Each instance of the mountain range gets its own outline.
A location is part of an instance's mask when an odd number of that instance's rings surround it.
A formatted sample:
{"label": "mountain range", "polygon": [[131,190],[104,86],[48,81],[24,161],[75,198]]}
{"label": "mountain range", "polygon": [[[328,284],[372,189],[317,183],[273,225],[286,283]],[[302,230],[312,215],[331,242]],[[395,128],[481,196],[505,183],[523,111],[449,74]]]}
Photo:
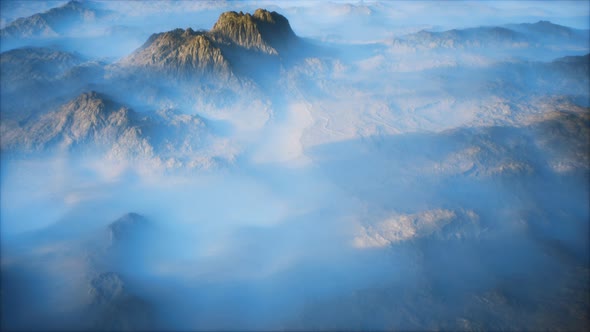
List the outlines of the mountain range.
{"label": "mountain range", "polygon": [[[112,64],[88,59],[81,55],[49,48],[27,47],[0,53],[2,93],[2,151],[28,152],[48,150],[76,150],[91,146],[115,158],[143,158],[176,165],[194,164],[197,152],[205,149],[213,137],[204,120],[196,116],[184,115],[169,107],[154,106],[146,113],[145,100],[182,98],[192,102],[199,98],[208,98],[217,102],[226,102],[238,98],[268,98],[270,92],[286,88],[290,83],[280,74],[289,69],[289,63],[309,45],[296,36],[286,18],[275,12],[259,9],[252,14],[233,12],[222,13],[210,31],[199,31],[178,29],[153,35],[139,48],[128,56]],[[493,66],[438,74],[457,77],[444,87],[449,93],[456,94],[474,89],[484,89],[487,94],[506,95],[533,90],[557,93],[578,91],[574,87],[588,78],[588,55],[580,57],[561,58],[549,63],[531,62],[499,62]],[[545,22],[517,26],[512,29],[501,27],[454,30],[441,33],[421,32],[410,36],[408,40],[455,40],[465,47],[480,39],[488,43],[520,42],[527,40],[526,33],[553,31],[574,38],[581,32]],[[487,77],[494,80],[464,86],[465,75]],[[36,91],[36,99],[21,98],[22,94]],[[118,104],[115,100],[126,100],[127,105]],[[307,66],[294,69],[308,71]]]}
{"label": "mountain range", "polygon": [[9,38],[56,37],[74,30],[82,24],[86,24],[94,21],[106,15],[106,11],[96,8],[88,2],[82,2],[73,0],[61,6],[54,8],[42,13],[35,14],[31,16],[17,19],[0,30],[0,36],[4,39]]}
{"label": "mountain range", "polygon": [[[0,152],[2,156],[2,268],[0,287],[2,329],[95,330],[311,330],[334,329],[379,330],[465,330],[582,329],[588,325],[588,193],[590,134],[588,32],[546,22],[420,32],[396,37],[365,36],[359,41],[345,33],[367,32],[351,23],[375,20],[378,26],[395,29],[381,4],[344,7],[338,18],[322,11],[304,18],[323,20],[331,30],[335,21],[351,20],[339,44],[297,37],[286,17],[272,10],[210,12],[180,13],[177,6],[202,6],[200,2],[74,2],[13,22],[1,31],[2,41],[17,40],[0,55]],[[109,12],[100,8],[135,8],[115,22],[101,21]],[[120,48],[117,57],[105,58],[95,52],[101,48]],[[142,38],[126,46],[124,34],[134,30]],[[77,29],[88,29],[101,36],[92,38]],[[198,31],[201,18],[212,28]],[[157,12],[165,7],[174,21]],[[297,29],[308,22],[292,20]]]}
{"label": "mountain range", "polygon": [[590,35],[590,30],[573,29],[546,21],[539,21],[535,23],[511,24],[500,26],[485,26],[473,28],[457,29],[442,31],[430,31],[424,30],[395,38],[393,42],[394,46],[416,47],[422,49],[433,49],[437,48],[448,49],[505,48],[545,48],[556,44],[563,45],[582,45],[586,44]]}

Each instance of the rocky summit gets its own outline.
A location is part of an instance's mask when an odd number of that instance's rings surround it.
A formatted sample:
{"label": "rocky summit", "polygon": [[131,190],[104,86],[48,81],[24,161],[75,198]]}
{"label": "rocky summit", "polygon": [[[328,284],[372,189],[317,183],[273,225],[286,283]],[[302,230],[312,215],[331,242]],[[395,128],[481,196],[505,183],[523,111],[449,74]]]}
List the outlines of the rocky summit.
{"label": "rocky summit", "polygon": [[280,14],[262,9],[258,9],[252,14],[233,11],[222,13],[211,31],[195,31],[191,28],[185,29],[177,29],[166,32],[154,34],[147,40],[145,44],[119,63],[123,68],[142,68],[151,72],[168,74],[178,78],[194,78],[195,76],[227,80],[234,78],[238,70],[234,70],[236,59],[244,59],[247,55],[252,59],[252,52],[260,57],[271,56],[283,56],[291,48],[296,47],[298,39],[286,18]]}
{"label": "rocky summit", "polygon": [[295,42],[297,38],[288,21],[285,17],[276,12],[272,12],[262,9],[257,9],[253,15],[246,13],[246,14],[233,11],[222,13],[210,33],[217,41],[231,43],[248,49],[252,49],[271,54],[278,54],[282,51],[288,48],[290,44]]}

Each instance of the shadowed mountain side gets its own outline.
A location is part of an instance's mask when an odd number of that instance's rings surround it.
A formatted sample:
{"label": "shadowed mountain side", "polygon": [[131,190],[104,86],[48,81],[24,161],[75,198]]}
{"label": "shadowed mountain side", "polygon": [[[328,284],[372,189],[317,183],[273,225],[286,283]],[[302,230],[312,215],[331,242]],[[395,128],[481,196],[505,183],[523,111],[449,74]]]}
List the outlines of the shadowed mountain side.
{"label": "shadowed mountain side", "polygon": [[[523,127],[498,127],[458,129],[440,133],[419,133],[361,139],[323,145],[311,148],[306,153],[324,171],[326,176],[352,195],[362,200],[373,209],[391,209],[409,213],[427,206],[443,206],[453,209],[473,209],[482,215],[483,220],[497,216],[498,211],[516,204],[523,208],[544,207],[544,217],[560,219],[570,218],[578,221],[568,224],[569,230],[563,225],[559,236],[566,234],[587,234],[571,232],[575,229],[587,227],[582,221],[588,214],[586,201],[589,197],[587,185],[590,161],[587,152],[590,147],[590,125],[588,113],[578,114],[557,112],[539,122]],[[573,250],[583,257],[586,239],[580,238],[567,244]],[[556,211],[568,211],[568,215],[557,218]]]}
{"label": "shadowed mountain side", "polygon": [[[360,221],[363,226],[356,243],[365,250],[389,250],[392,263],[399,267],[398,273],[411,273],[389,284],[360,290],[328,300],[311,301],[305,306],[299,321],[293,322],[293,329],[336,329],[340,328],[421,330],[428,329],[522,329],[531,327],[564,326],[573,329],[584,328],[590,320],[587,282],[589,274],[588,220],[590,213],[587,202],[590,197],[587,184],[590,179],[588,152],[590,145],[590,117],[587,111],[583,113],[556,112],[548,114],[541,121],[522,127],[463,128],[439,133],[417,133],[340,142],[314,147],[306,152],[325,176],[365,204],[368,212]],[[405,254],[411,254],[415,263],[403,268],[396,262]]]}
{"label": "shadowed mountain side", "polygon": [[527,39],[525,35],[506,28],[498,27],[482,27],[478,28],[473,28],[458,30],[458,29],[441,32],[431,32],[424,30],[417,33],[406,36],[405,40],[407,43],[429,48],[443,47],[444,48],[459,48],[482,47],[489,47],[494,46],[509,47],[528,46]]}
{"label": "shadowed mountain side", "polygon": [[[293,329],[317,330],[326,329],[346,329],[352,326],[359,330],[492,330],[563,327],[574,330],[584,329],[589,322],[587,297],[589,272],[588,266],[580,264],[565,264],[553,257],[548,257],[549,250],[520,234],[506,239],[500,244],[494,241],[493,236],[488,234],[485,239],[445,241],[429,238],[417,243],[399,245],[389,249],[392,264],[398,264],[397,256],[413,251],[415,271],[405,281],[369,287],[338,296],[309,301],[299,315],[299,319],[289,326]],[[512,260],[503,259],[508,254]]]}
{"label": "shadowed mountain side", "polygon": [[590,31],[587,29],[575,29],[553,23],[549,21],[542,20],[534,23],[507,24],[505,27],[521,33],[526,34],[540,41],[545,40],[551,40],[559,42],[568,41],[578,41],[582,42],[584,41],[588,42],[588,39]]}
{"label": "shadowed mountain side", "polygon": [[[153,304],[137,294],[133,280],[152,249],[156,236],[153,226],[145,217],[134,213],[129,213],[107,225],[98,229],[78,235],[77,239],[56,238],[55,234],[64,232],[58,229],[70,227],[67,223],[55,224],[46,229],[21,236],[21,241],[26,244],[29,238],[33,239],[32,245],[24,246],[20,250],[8,253],[6,257],[26,257],[26,261],[33,264],[13,263],[4,264],[2,270],[2,328],[45,330],[59,329],[124,330],[140,330],[152,328],[155,320]],[[43,274],[43,287],[34,287],[34,283],[26,283],[21,280],[34,280]],[[23,320],[18,318],[27,314],[26,310],[35,310],[36,320]],[[67,270],[67,274],[59,276],[55,274],[55,269]],[[23,305],[8,309],[8,304],[19,303]],[[5,315],[11,313],[10,317]]]}

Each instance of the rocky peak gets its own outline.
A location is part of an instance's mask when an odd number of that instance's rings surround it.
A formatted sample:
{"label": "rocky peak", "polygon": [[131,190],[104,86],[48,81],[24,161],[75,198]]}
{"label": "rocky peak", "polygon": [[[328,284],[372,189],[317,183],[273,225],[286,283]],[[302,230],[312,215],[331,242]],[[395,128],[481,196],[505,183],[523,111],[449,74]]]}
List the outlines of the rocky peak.
{"label": "rocky peak", "polygon": [[252,14],[232,11],[222,13],[210,32],[219,39],[231,42],[245,48],[258,50],[270,54],[277,54],[290,43],[296,40],[296,36],[285,17],[275,12],[270,12],[263,9],[258,9]]}
{"label": "rocky peak", "polygon": [[187,78],[197,75],[212,73],[216,74],[218,78],[223,78],[227,79],[231,77],[230,63],[226,60],[221,51],[209,37],[203,32],[195,31],[189,28],[187,29],[177,29],[163,33],[153,34],[143,46],[128,57],[122,60],[119,64],[126,66],[149,68],[155,71],[173,75],[176,77]]}
{"label": "rocky peak", "polygon": [[82,94],[64,105],[60,109],[43,114],[37,121],[24,125],[25,134],[17,130],[11,133],[4,133],[3,140],[6,147],[22,145],[26,150],[33,149],[42,149],[50,146],[69,147],[82,143],[108,143],[120,136],[130,125],[134,118],[134,112],[112,101],[105,96],[96,92],[91,91]]}
{"label": "rocky peak", "polygon": [[71,108],[79,110],[87,111],[95,113],[99,113],[104,111],[106,101],[104,96],[95,91],[92,91],[83,93],[66,105],[66,108]]}
{"label": "rocky peak", "polygon": [[268,56],[273,56],[272,61],[278,60],[280,54],[289,54],[291,49],[299,46],[297,37],[292,30],[287,19],[280,14],[262,9],[258,9],[253,14],[231,11],[222,13],[218,20],[210,31],[195,31],[189,28],[185,29],[177,29],[152,35],[143,46],[118,63],[116,68],[122,69],[123,74],[128,72],[135,76],[137,69],[143,69],[141,75],[163,74],[176,80],[191,79],[195,78],[226,83],[240,81],[240,74],[248,72],[247,68],[270,64]]}

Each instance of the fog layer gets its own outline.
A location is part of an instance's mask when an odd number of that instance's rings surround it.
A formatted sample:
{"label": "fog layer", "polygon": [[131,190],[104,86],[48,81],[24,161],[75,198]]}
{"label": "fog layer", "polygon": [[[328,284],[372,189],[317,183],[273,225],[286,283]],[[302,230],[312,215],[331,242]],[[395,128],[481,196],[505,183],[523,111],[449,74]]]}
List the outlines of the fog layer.
{"label": "fog layer", "polygon": [[588,329],[589,318],[589,179],[590,119],[588,2],[417,2],[238,2],[132,1],[42,2],[2,1],[0,70],[1,142],[0,194],[1,324],[7,330],[323,330],[457,330]]}

